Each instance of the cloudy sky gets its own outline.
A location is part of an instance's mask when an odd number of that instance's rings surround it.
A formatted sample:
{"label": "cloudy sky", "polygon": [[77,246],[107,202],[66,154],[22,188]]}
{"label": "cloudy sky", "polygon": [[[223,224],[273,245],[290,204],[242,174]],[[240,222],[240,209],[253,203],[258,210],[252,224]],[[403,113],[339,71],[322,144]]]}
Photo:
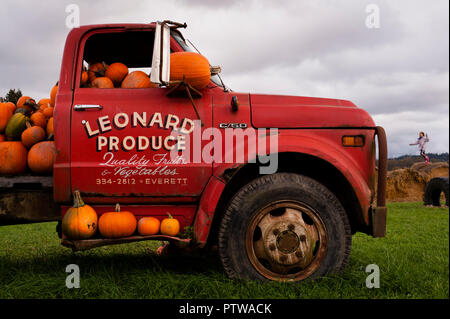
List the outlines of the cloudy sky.
{"label": "cloudy sky", "polygon": [[[135,22],[141,23],[167,19],[188,23],[188,28],[183,32],[214,65],[221,65],[223,78],[226,84],[235,91],[339,98],[348,99],[369,112],[378,124],[387,128],[390,156],[418,153],[417,149],[407,145],[415,140],[419,131],[427,131],[431,139],[428,148],[429,152],[449,152],[449,0],[418,1],[401,0],[353,0],[285,0],[281,1],[207,0],[123,1],[119,0],[97,1],[78,0],[64,1],[59,0],[41,1],[2,0],[0,12],[0,37],[2,44],[0,51],[0,96],[4,96],[10,88],[20,88],[23,93],[37,99],[48,97],[51,86],[58,80],[65,38],[69,30],[66,26],[66,5],[73,4],[80,6],[80,24]],[[379,8],[379,28],[367,28],[366,19],[373,11],[365,9],[373,3]]]}

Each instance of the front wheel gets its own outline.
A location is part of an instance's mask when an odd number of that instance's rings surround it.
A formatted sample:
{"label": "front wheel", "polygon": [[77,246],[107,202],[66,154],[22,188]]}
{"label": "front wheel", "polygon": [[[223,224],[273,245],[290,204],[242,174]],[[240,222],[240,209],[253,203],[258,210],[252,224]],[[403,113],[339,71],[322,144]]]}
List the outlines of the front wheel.
{"label": "front wheel", "polygon": [[262,280],[289,281],[298,281],[311,277],[321,276],[329,272],[341,271],[348,262],[351,246],[351,231],[347,216],[339,200],[325,186],[310,178],[301,175],[288,173],[279,173],[261,177],[244,186],[230,201],[223,217],[219,231],[219,251],[222,263],[229,278],[242,278]]}

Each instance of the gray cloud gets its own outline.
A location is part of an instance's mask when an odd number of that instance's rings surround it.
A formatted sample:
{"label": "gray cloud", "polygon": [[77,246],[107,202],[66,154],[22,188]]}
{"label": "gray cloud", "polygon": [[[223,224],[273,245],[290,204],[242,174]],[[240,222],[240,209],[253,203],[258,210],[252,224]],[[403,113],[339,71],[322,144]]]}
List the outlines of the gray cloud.
{"label": "gray cloud", "polygon": [[[224,81],[235,91],[344,98],[349,99],[372,114],[377,124],[386,126],[389,134],[390,156],[416,152],[406,144],[415,138],[418,130],[429,131],[432,139],[428,150],[438,152],[448,152],[449,82],[449,57],[448,1],[442,0],[431,1],[339,0],[304,1],[288,0],[282,2],[266,1],[214,1],[198,0],[148,1],[90,1],[84,0],[65,3],[60,1],[21,1],[3,0],[0,15],[0,32],[3,45],[0,54],[0,95],[4,95],[9,88],[21,88],[24,93],[38,99],[48,97],[51,86],[58,80],[65,39],[69,31],[65,26],[65,4],[75,3],[80,7],[82,24],[133,22],[146,23],[157,20],[169,19],[188,23],[188,28],[182,31],[213,64],[222,65]],[[381,16],[381,29],[367,29],[364,24],[367,14],[364,9],[368,3],[379,4]]]}

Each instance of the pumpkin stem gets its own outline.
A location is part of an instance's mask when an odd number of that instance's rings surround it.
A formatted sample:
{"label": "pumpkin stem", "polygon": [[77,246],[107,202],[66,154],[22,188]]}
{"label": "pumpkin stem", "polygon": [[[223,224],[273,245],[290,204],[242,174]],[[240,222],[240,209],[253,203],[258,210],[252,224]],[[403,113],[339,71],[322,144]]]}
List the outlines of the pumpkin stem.
{"label": "pumpkin stem", "polygon": [[32,127],[32,126],[29,121],[26,121],[26,127],[28,128]]}
{"label": "pumpkin stem", "polygon": [[39,107],[35,102],[33,99],[27,99],[24,104],[24,105],[29,106],[35,109],[36,110],[40,109],[39,108]]}
{"label": "pumpkin stem", "polygon": [[118,212],[120,212],[120,205],[118,202],[115,207],[115,211]]}
{"label": "pumpkin stem", "polygon": [[95,76],[98,77],[104,77],[105,75],[105,71],[103,70],[98,70],[94,72]]}
{"label": "pumpkin stem", "polygon": [[47,139],[47,140],[51,140],[53,138],[54,134],[52,132],[51,135],[50,133]]}
{"label": "pumpkin stem", "polygon": [[168,211],[167,214],[169,219],[173,219],[173,217]]}
{"label": "pumpkin stem", "polygon": [[85,204],[81,197],[80,192],[77,190],[75,190],[73,194],[74,196],[74,203],[73,207],[76,208],[83,207]]}

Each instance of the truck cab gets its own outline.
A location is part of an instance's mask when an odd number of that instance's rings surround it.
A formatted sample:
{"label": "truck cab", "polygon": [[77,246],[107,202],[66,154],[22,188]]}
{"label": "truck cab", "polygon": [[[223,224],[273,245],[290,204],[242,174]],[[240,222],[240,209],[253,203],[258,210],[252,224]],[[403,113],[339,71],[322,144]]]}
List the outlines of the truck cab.
{"label": "truck cab", "polygon": [[[359,231],[376,237],[384,237],[386,224],[385,192],[387,151],[384,130],[376,125],[368,113],[349,101],[340,99],[239,93],[227,88],[217,74],[213,74],[207,87],[197,92],[174,90],[169,78],[170,64],[167,58],[171,53],[195,51],[179,30],[187,25],[167,21],[147,24],[115,24],[83,26],[72,30],[67,37],[62,63],[55,108],[55,142],[58,153],[54,167],[53,196],[62,217],[70,207],[73,191],[79,190],[84,200],[100,215],[118,203],[138,219],[149,216],[161,219],[169,213],[181,223],[181,232],[192,230],[190,236],[136,236],[115,240],[96,238],[84,240],[71,240],[62,235],[62,244],[75,250],[82,250],[104,245],[142,240],[155,239],[194,247],[217,246],[226,274],[232,278],[246,278],[262,280],[297,281],[342,270],[349,260],[352,234]],[[106,89],[82,87],[82,70],[97,62],[108,64],[119,62],[126,64],[130,70],[144,70],[158,86],[150,88],[131,89],[118,87]]]}

